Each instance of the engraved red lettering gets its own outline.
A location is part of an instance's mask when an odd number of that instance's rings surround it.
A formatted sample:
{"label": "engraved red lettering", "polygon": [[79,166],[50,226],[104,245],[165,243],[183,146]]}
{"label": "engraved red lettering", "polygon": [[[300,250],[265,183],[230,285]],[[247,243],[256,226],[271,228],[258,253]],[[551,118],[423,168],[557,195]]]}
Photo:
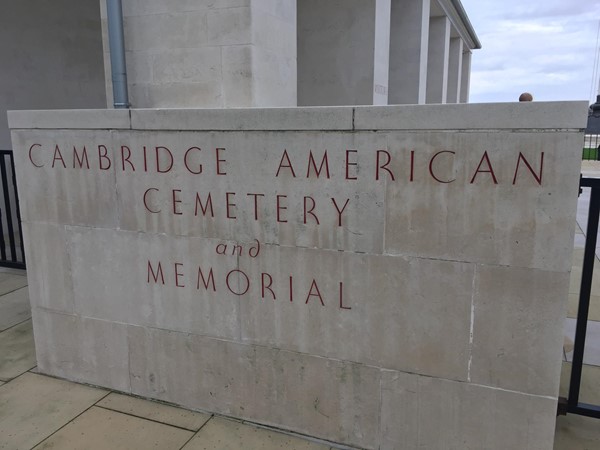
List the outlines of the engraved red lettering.
{"label": "engraved red lettering", "polygon": [[[313,279],[312,282],[309,292],[306,299],[305,304],[308,304],[309,301],[311,296],[314,296],[318,298],[322,306],[325,306],[324,302],[315,279]],[[315,292],[312,291],[314,290]]]}
{"label": "engraved red lettering", "polygon": [[347,199],[343,206],[341,210],[340,210],[336,201],[335,198],[331,198],[332,201],[338,214],[338,226],[341,227],[342,225],[342,215],[347,206],[349,202],[349,199]]}
{"label": "engraved red lettering", "polygon": [[[130,160],[131,155],[131,151],[129,147],[124,145],[122,145],[120,150],[121,150],[122,171],[125,171],[125,163],[127,162],[133,171],[135,172],[135,168],[133,164]],[[125,152],[127,152],[127,155],[125,155]]]}
{"label": "engraved red lettering", "polygon": [[330,177],[329,166],[328,161],[327,150],[325,150],[323,157],[320,164],[319,169],[316,168],[316,163],[313,156],[312,150],[309,151],[309,159],[307,169],[307,173],[306,177],[308,178],[310,177],[311,167],[314,169],[317,179],[320,175],[324,165],[325,166],[326,178],[329,179]]}
{"label": "engraved red lettering", "polygon": [[214,218],[213,204],[212,203],[211,193],[209,193],[207,197],[206,203],[204,206],[202,203],[200,195],[196,192],[196,198],[195,211],[194,215],[197,216],[198,214],[198,207],[199,205],[203,215],[204,216],[206,216],[206,212],[210,207],[210,215]]}
{"label": "engraved red lettering", "polygon": [[219,243],[216,248],[216,253],[218,254],[225,255],[226,253],[227,248],[227,244]]}
{"label": "engraved red lettering", "polygon": [[[254,247],[250,247],[248,253],[251,258],[256,258],[260,252],[260,243],[256,238],[255,240],[256,244]],[[254,255],[253,253],[254,250]]]}
{"label": "engraved red lettering", "polygon": [[[248,292],[250,284],[249,278],[247,276],[243,271],[237,269],[233,269],[227,274],[226,279],[226,284],[229,291],[234,294],[239,296],[243,295]],[[231,287],[230,280],[230,276],[235,272],[236,272],[244,277],[246,285],[245,289],[241,290],[238,292],[234,291]],[[240,278],[238,278],[239,282]]]}
{"label": "engraved red lettering", "polygon": [[287,210],[287,206],[281,206],[280,202],[280,198],[281,199],[287,198],[287,195],[277,195],[277,201],[276,199],[277,207],[277,222],[281,223],[285,223],[289,222],[285,219],[281,219],[280,212],[283,211]]}
{"label": "engraved red lettering", "polygon": [[[307,224],[307,215],[309,214],[313,217],[317,224],[320,224],[318,217],[313,213],[314,208],[315,210],[316,203],[314,199],[310,196],[305,196],[304,199],[304,224]],[[309,210],[309,208],[307,204],[308,199],[312,203]]]}
{"label": "engraved red lettering", "polygon": [[164,276],[162,266],[160,260],[156,271],[156,273],[152,266],[151,262],[148,259],[147,271],[148,269],[147,283],[150,284],[150,280],[151,276],[155,283],[155,284],[158,283],[158,278],[160,275],[161,283],[161,284],[165,284]]}
{"label": "engraved red lettering", "polygon": [[439,178],[434,174],[433,167],[434,162],[437,157],[442,154],[447,153],[454,155],[456,153],[453,151],[444,150],[436,153],[431,159],[429,165],[429,172],[432,177],[437,181],[440,183],[450,183],[455,181],[455,179],[447,180],[443,180]]}
{"label": "engraved red lettering", "polygon": [[346,160],[345,158],[346,164],[345,163],[346,170],[346,174],[345,179],[348,180],[357,180],[356,176],[351,177],[349,174],[349,167],[351,166],[355,166],[359,165],[355,162],[350,162],[349,159],[349,154],[352,153],[357,153],[357,150],[348,150],[347,148],[346,153]]}
{"label": "engraved red lettering", "polygon": [[350,310],[353,308],[345,306],[344,307],[343,300],[343,282],[339,282],[339,308],[341,309]]}
{"label": "engraved red lettering", "polygon": [[158,192],[160,190],[156,188],[150,188],[146,190],[143,196],[143,202],[146,209],[148,211],[151,213],[160,213],[161,211],[160,209],[156,211],[152,209],[148,206],[147,196],[150,191],[154,191]]}
{"label": "engraved red lettering", "polygon": [[83,147],[82,152],[81,159],[78,153],[77,149],[74,145],[73,150],[73,168],[76,168],[76,162],[79,166],[79,168],[83,168],[83,163],[85,160],[86,168],[90,169],[88,157],[87,152],[87,150],[85,146]]}
{"label": "engraved red lettering", "polygon": [[222,151],[226,151],[226,149],[224,148],[216,148],[216,171],[217,175],[226,175],[226,171],[221,171],[221,163],[226,163],[226,159],[220,159],[220,152]]}
{"label": "engraved red lettering", "polygon": [[209,283],[213,284],[212,285],[212,289],[215,293],[216,292],[216,288],[215,284],[213,271],[212,267],[210,268],[208,276],[208,279],[205,279],[201,266],[198,268],[197,289],[201,288],[200,287],[200,280],[202,280],[202,283],[206,291],[207,289],[208,291]]}
{"label": "engraved red lettering", "polygon": [[[265,296],[265,291],[268,290],[271,294],[273,298],[273,300],[276,300],[276,296],[272,289],[271,288],[273,281],[272,276],[268,273],[263,273],[265,272],[261,273],[261,289],[262,295],[261,295],[264,300]],[[265,283],[265,278],[268,278],[268,284]]]}
{"label": "engraved red lettering", "polygon": [[[106,170],[110,169],[111,165],[112,164],[110,159],[108,156],[108,150],[106,146],[102,145],[98,145],[99,165],[100,170]],[[105,167],[103,164],[103,160],[107,164]]]}
{"label": "engraved red lettering", "polygon": [[181,200],[178,198],[177,193],[181,193],[181,189],[174,189],[173,188],[172,193],[173,215],[182,215],[182,212],[178,210],[178,206],[177,205],[181,203]]}
{"label": "engraved red lettering", "polygon": [[[276,177],[278,177],[281,169],[284,168],[289,168],[291,171],[292,177],[296,178],[296,175],[294,169],[290,160],[286,148],[284,151],[280,162],[276,173]],[[288,162],[284,165],[284,161]]]}
{"label": "engraved red lettering", "polygon": [[184,265],[181,263],[174,263],[175,281],[175,285],[178,287],[185,287],[185,285],[179,283],[179,278],[183,276],[183,274],[179,272],[179,269]]}
{"label": "engraved red lettering", "polygon": [[230,196],[235,196],[235,192],[227,192],[226,194],[227,214],[227,218],[230,219],[236,219],[236,216],[232,215],[231,212],[230,208],[235,208],[236,204],[230,202]]}
{"label": "engraved red lettering", "polygon": [[540,163],[539,175],[535,173],[534,169],[532,167],[520,151],[516,167],[512,184],[515,186],[518,173],[520,161],[522,160],[534,178],[540,186],[542,182],[543,168],[544,156],[544,152],[541,152]]}
{"label": "engraved red lettering", "polygon": [[33,165],[38,168],[44,167],[44,164],[39,165],[34,162],[32,155],[32,151],[34,147],[41,147],[41,144],[34,143],[36,144],[32,144],[29,150],[29,158],[32,164]]}
{"label": "engraved red lettering", "polygon": [[62,164],[65,169],[66,167],[66,165],[61,153],[58,145],[55,146],[53,161],[52,162],[52,168],[54,168],[55,164],[55,163],[58,159]]}
{"label": "engraved red lettering", "polygon": [[189,153],[193,150],[197,150],[200,153],[201,149],[197,147],[190,147],[186,152],[184,156],[184,164],[186,168],[190,173],[194,174],[198,174],[202,173],[203,168],[202,164],[198,164],[198,169],[197,171],[193,171],[188,164],[188,157]]}
{"label": "engraved red lettering", "polygon": [[[389,152],[385,150],[377,150],[376,157],[376,180],[380,180],[380,169],[386,171],[389,175],[394,182],[395,178],[393,173],[388,167],[391,161],[391,156]],[[380,155],[385,154],[387,160],[381,165]]]}
{"label": "engraved red lettering", "polygon": [[253,196],[254,198],[254,220],[257,221],[258,219],[258,197],[264,197],[264,194],[260,194],[248,193],[247,196]]}
{"label": "engraved red lettering", "polygon": [[[156,164],[156,168],[158,173],[165,173],[169,172],[172,168],[174,163],[174,159],[172,153],[168,148],[161,146],[155,146]],[[168,156],[169,163],[167,168],[163,170],[160,163],[161,159],[159,150],[162,150],[163,155]]]}
{"label": "engraved red lettering", "polygon": [[[473,176],[469,184],[473,184],[478,173],[490,173],[492,177],[494,184],[498,184],[497,180],[495,175],[490,161],[488,156],[487,151],[485,151],[480,161],[476,171]],[[486,170],[481,170],[481,167],[484,161],[486,162],[488,169]]]}
{"label": "engraved red lettering", "polygon": [[146,146],[143,146],[143,156],[144,168],[144,172],[148,172],[147,157],[147,150]]}

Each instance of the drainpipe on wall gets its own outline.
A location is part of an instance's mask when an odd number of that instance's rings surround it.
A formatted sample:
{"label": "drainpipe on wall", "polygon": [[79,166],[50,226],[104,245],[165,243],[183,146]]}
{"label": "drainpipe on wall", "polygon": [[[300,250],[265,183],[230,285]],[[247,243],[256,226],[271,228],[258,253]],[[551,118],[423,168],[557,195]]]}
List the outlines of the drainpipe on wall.
{"label": "drainpipe on wall", "polygon": [[122,4],[121,0],[106,0],[107,12],[108,34],[111,64],[114,108],[130,108],[128,97],[127,78],[125,56],[123,24]]}

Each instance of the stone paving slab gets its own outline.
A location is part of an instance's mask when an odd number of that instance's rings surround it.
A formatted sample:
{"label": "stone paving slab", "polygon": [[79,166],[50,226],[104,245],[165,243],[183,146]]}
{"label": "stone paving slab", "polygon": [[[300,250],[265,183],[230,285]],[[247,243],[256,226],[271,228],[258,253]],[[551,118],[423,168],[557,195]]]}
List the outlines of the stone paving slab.
{"label": "stone paving slab", "polygon": [[184,409],[151,401],[116,393],[112,393],[98,403],[97,406],[143,418],[193,431],[199,430],[211,417],[210,415],[198,412],[189,411]]}
{"label": "stone paving slab", "polygon": [[178,450],[193,436],[193,432],[118,412],[98,407],[92,407],[66,425],[34,448],[36,450],[48,449],[77,450],[85,449],[90,450],[145,450],[149,449],[172,450]]}
{"label": "stone paving slab", "polygon": [[206,424],[182,450],[237,450],[241,449],[268,450],[284,449],[289,450],[328,450],[330,446],[326,446],[281,433],[252,426],[228,419],[214,417]]}
{"label": "stone paving slab", "polygon": [[12,273],[0,272],[0,295],[3,295],[24,287],[28,285],[27,277],[21,275],[17,275]]}
{"label": "stone paving slab", "polygon": [[0,387],[0,448],[13,449],[30,449],[87,409],[107,394],[107,391],[35,374],[27,373]]}
{"label": "stone paving slab", "polygon": [[0,296],[0,306],[1,310],[0,319],[0,332],[31,318],[31,309],[29,299],[28,287],[24,287],[4,295]]}
{"label": "stone paving slab", "polygon": [[31,319],[26,321],[7,330],[0,333],[0,380],[7,381],[18,376],[30,369],[36,366],[36,359],[34,342]]}
{"label": "stone paving slab", "polygon": [[[580,386],[580,401],[586,403],[600,405],[600,367],[584,365],[582,372],[582,380]],[[563,397],[568,397],[571,370],[572,366],[570,362],[564,362],[562,366],[560,388],[559,395]],[[600,437],[600,418],[597,423],[598,425],[598,433]]]}
{"label": "stone paving slab", "polygon": [[555,432],[554,450],[594,450],[600,448],[600,429],[599,419],[590,418],[582,416],[571,415],[557,417],[557,422]]}

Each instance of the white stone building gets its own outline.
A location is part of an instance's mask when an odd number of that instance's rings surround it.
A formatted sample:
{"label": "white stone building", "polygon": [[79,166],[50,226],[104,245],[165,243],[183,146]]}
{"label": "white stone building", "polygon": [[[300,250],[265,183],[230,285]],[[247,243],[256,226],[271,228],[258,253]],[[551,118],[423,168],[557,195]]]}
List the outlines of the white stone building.
{"label": "white stone building", "polygon": [[[134,107],[265,107],[278,106],[455,103],[468,101],[471,54],[480,44],[459,0],[123,0],[124,31],[130,104]],[[11,148],[5,111],[11,109],[67,109],[112,107],[112,84],[106,21],[106,0],[5,1],[0,26],[0,149]]]}

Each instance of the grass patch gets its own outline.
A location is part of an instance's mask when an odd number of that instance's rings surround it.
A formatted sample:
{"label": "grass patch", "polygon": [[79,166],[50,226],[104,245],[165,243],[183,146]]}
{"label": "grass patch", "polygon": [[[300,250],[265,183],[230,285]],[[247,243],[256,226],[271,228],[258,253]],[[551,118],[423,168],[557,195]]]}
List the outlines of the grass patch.
{"label": "grass patch", "polygon": [[598,154],[599,150],[596,148],[583,148],[583,152],[582,159],[585,160],[597,160],[598,158]]}

